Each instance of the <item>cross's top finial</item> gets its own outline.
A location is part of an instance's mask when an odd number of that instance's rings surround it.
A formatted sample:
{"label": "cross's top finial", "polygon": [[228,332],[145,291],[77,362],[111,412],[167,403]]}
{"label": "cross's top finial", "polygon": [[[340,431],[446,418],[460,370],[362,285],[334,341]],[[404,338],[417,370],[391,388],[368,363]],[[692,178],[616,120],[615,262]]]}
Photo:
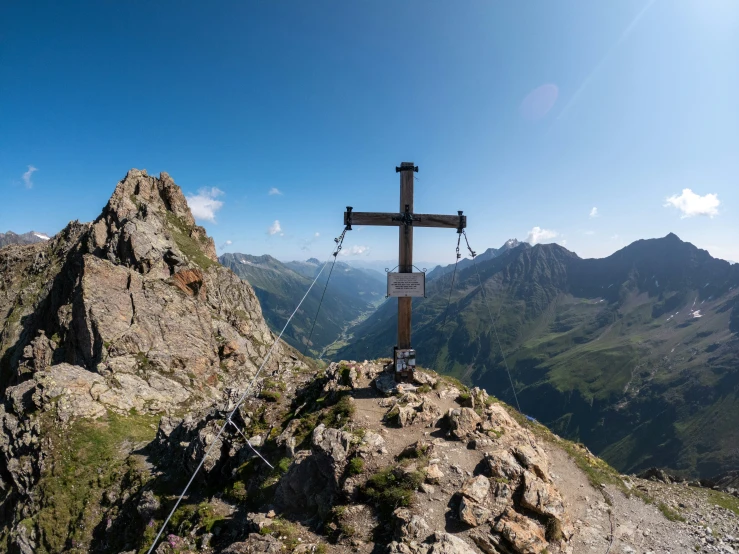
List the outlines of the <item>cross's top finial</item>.
{"label": "cross's top finial", "polygon": [[409,171],[418,172],[418,166],[414,166],[414,162],[402,162],[400,166],[396,166],[396,173],[404,171]]}

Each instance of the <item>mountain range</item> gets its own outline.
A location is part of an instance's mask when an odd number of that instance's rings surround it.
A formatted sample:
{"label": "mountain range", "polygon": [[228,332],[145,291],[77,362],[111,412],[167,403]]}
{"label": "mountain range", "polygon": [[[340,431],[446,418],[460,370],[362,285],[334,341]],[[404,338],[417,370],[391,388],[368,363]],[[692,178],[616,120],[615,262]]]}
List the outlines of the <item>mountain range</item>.
{"label": "mountain range", "polygon": [[37,243],[49,240],[50,237],[45,234],[32,231],[21,234],[17,234],[11,231],[4,233],[0,233],[0,248],[12,244],[24,245]]}
{"label": "mountain range", "polygon": [[[556,244],[518,245],[502,253],[459,266],[448,312],[447,305],[452,266],[436,271],[437,277],[428,281],[427,299],[413,299],[413,342],[420,364],[436,368],[472,384],[482,386],[514,404],[518,399],[521,409],[563,435],[583,442],[621,471],[635,471],[651,466],[667,467],[681,474],[707,476],[739,466],[739,316],[739,268],[671,235],[658,239],[640,240],[604,259],[584,259]],[[389,301],[354,329],[354,341],[336,354],[337,358],[362,359],[389,355],[395,342],[396,301]],[[505,366],[509,368],[515,389],[511,387]]]}
{"label": "mountain range", "polygon": [[[513,248],[525,243],[521,242],[516,239],[510,239],[499,248],[489,248],[475,257],[475,262],[480,263],[494,258]],[[426,279],[430,281],[453,272],[455,268],[455,264],[439,265],[428,273]],[[466,257],[461,257],[456,265],[456,270],[460,271],[473,265],[472,258]],[[460,250],[460,256],[463,254]]]}
{"label": "mountain range", "polygon": [[[376,304],[384,298],[386,287],[383,275],[372,270],[352,267],[345,263],[337,261],[331,272],[331,261],[324,269],[324,262],[312,258],[304,262],[295,261],[283,263],[268,255],[256,256],[235,253],[219,256],[220,263],[251,284],[261,304],[266,321],[275,332],[279,333],[316,276],[321,271],[319,278],[283,336],[284,340],[299,350],[314,357],[320,356],[327,347],[338,340],[351,323],[373,311]],[[324,289],[330,273],[330,282],[324,297]],[[306,348],[310,336],[310,345]],[[323,302],[319,312],[322,296]]]}

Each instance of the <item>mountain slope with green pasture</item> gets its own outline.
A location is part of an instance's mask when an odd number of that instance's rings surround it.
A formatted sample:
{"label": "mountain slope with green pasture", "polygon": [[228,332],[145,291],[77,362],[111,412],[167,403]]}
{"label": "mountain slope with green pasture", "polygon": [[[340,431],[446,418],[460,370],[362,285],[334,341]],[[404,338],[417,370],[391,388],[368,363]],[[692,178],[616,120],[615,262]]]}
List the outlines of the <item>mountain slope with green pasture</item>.
{"label": "mountain slope with green pasture", "polygon": [[[499,256],[459,270],[445,320],[450,274],[429,282],[427,299],[414,299],[413,342],[420,364],[439,368],[463,381],[484,387],[515,403],[504,362],[478,280],[479,273],[522,410],[569,438],[581,441],[624,473],[657,465],[690,475],[711,475],[739,466],[739,330],[739,266],[718,259],[671,234],[663,238],[638,241],[604,259],[582,259],[558,245],[519,246]],[[355,329],[353,344],[336,353],[341,358],[387,356],[395,342],[395,302],[389,302]]]}

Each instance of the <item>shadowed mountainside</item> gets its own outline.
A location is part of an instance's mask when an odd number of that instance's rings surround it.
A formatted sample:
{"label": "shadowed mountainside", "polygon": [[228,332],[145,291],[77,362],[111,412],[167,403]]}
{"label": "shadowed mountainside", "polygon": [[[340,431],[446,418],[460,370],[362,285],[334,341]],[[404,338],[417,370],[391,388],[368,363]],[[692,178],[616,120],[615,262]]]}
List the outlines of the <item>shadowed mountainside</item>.
{"label": "shadowed mountainside", "polygon": [[[303,352],[314,321],[316,321],[307,355],[318,356],[325,347],[337,340],[348,324],[363,315],[372,311],[378,301],[384,298],[385,290],[384,276],[374,271],[354,268],[337,260],[319,313],[318,308],[329,275],[330,265],[326,267],[283,336],[288,343]],[[279,333],[297,305],[324,264],[313,258],[305,262],[281,262],[267,255],[255,256],[235,253],[220,255],[219,262],[252,285],[261,304],[264,316],[272,330]]]}

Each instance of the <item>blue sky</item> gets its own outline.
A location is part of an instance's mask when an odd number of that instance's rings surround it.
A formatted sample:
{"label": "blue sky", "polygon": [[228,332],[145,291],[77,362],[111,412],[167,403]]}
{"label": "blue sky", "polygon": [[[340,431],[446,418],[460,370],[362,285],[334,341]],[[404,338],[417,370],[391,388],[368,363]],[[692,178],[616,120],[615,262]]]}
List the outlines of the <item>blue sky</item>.
{"label": "blue sky", "polygon": [[[559,242],[584,257],[603,257],[634,240],[674,233],[719,257],[739,261],[739,4],[733,0],[624,0],[606,3],[586,0],[555,2],[181,2],[3,2],[0,11],[0,230],[56,232],[72,219],[93,220],[129,167],[169,172],[189,197],[220,250],[270,254],[281,259],[326,258],[340,229],[345,205],[364,211],[392,211],[398,206],[398,178],[393,168],[404,160],[417,163],[416,212],[451,213],[466,211],[472,245],[479,251],[512,238]],[[346,258],[389,259],[397,256],[397,232],[387,227],[352,230],[345,244]],[[417,260],[453,261],[456,236],[452,230],[416,230],[415,255]]]}

